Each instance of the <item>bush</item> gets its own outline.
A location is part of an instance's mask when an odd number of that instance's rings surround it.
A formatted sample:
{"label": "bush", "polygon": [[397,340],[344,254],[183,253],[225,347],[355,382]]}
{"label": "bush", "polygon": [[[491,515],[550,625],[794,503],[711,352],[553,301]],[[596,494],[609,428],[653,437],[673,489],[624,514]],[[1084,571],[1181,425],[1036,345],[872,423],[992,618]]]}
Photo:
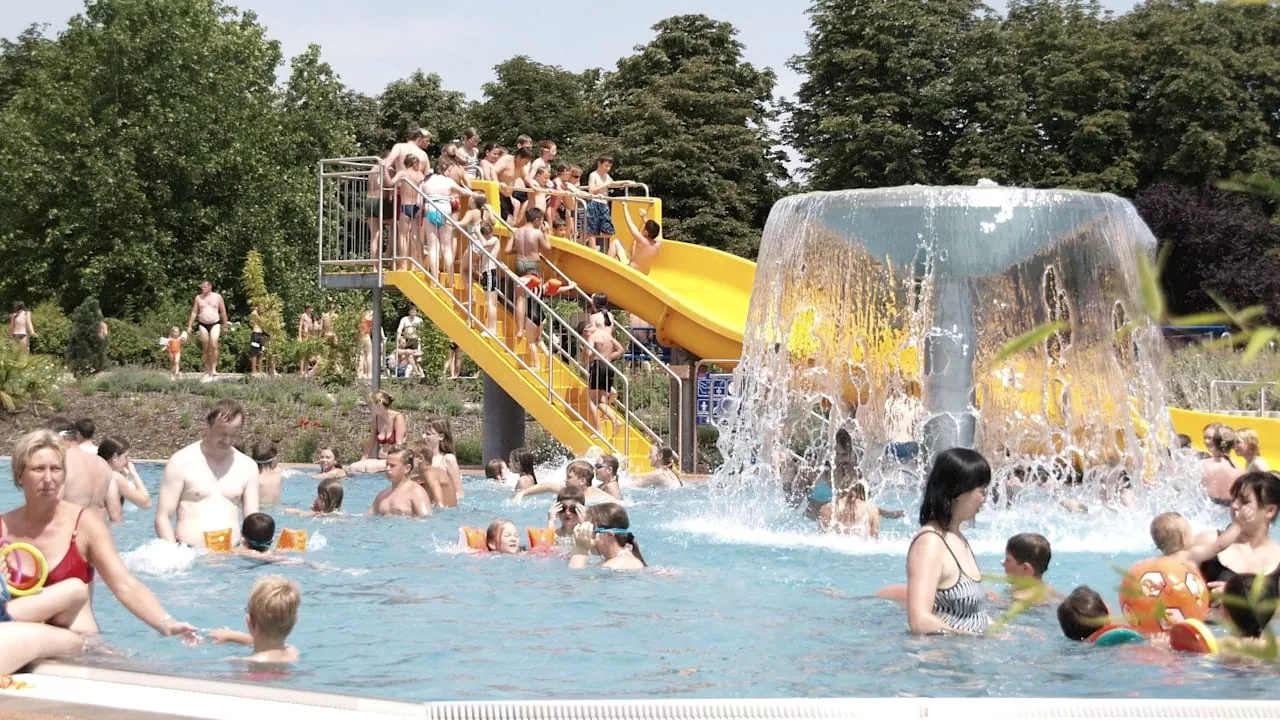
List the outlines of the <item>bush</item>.
{"label": "bush", "polygon": [[[1247,364],[1241,362],[1241,353],[1222,348],[1197,346],[1193,345],[1173,353],[1167,369],[1166,384],[1166,402],[1171,406],[1207,412],[1212,411],[1211,380],[1223,380],[1245,382],[1270,382],[1280,377],[1280,353],[1264,351],[1252,362]],[[1257,410],[1260,405],[1260,388],[1256,386],[1239,385],[1219,387],[1217,410]],[[1280,400],[1280,391],[1268,387],[1268,405],[1275,408]]]}
{"label": "bush", "polygon": [[308,463],[314,462],[321,444],[318,431],[308,429],[299,433],[292,438],[286,441],[285,447],[281,454],[281,462]]}
{"label": "bush", "polygon": [[483,458],[482,444],[478,439],[467,437],[469,438],[458,438],[455,442],[455,454],[459,465],[466,466],[476,466],[481,465],[485,462]]}
{"label": "bush", "polygon": [[44,301],[32,308],[32,321],[36,334],[31,343],[32,352],[43,354],[61,359],[66,355],[67,343],[71,328],[71,321],[55,301]]}
{"label": "bush", "polygon": [[152,366],[162,359],[167,360],[167,352],[160,344],[161,335],[152,335],[144,330],[141,325],[125,320],[112,318],[106,320],[109,330],[107,346],[107,358],[116,365],[125,366]]}
{"label": "bush", "polygon": [[51,406],[62,403],[60,397],[55,398],[60,370],[58,363],[48,356],[29,354],[6,339],[0,339],[0,409],[7,413],[13,414],[34,406]]}
{"label": "bush", "polygon": [[102,336],[100,329],[103,318],[98,300],[90,295],[74,312],[71,317],[72,327],[67,341],[66,356],[67,367],[78,376],[92,375],[106,368],[107,362],[106,351],[107,339]]}

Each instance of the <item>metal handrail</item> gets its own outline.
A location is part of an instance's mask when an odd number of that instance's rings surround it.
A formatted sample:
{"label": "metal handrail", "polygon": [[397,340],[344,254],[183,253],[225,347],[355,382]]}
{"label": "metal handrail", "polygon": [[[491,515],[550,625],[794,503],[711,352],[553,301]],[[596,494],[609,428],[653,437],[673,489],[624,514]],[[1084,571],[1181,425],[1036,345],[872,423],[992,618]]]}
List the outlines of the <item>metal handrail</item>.
{"label": "metal handrail", "polygon": [[[620,405],[623,415],[625,415],[629,425],[633,423],[639,426],[640,430],[651,439],[655,439],[655,441],[662,442],[662,437],[645,423],[645,421],[640,419],[640,416],[635,414],[631,409],[631,390],[630,386],[631,380],[618,367],[606,359],[605,362],[622,378],[626,393],[625,399]],[[555,264],[543,256],[543,263],[547,264],[563,281],[571,285],[580,297],[590,297],[583,292],[581,287],[577,287],[577,284]],[[650,353],[649,354],[669,374],[676,379],[676,383],[680,382],[680,378],[677,377],[667,365],[650,351],[648,347],[645,347],[645,351]],[[509,233],[515,232],[515,228],[511,227],[504,218],[494,215],[494,218],[500,226]],[[627,331],[623,331],[629,340],[639,343],[631,333]],[[589,372],[581,364],[577,363],[576,359],[572,360],[583,373]],[[576,331],[572,333],[581,340],[586,343],[585,338],[581,338]],[[599,352],[595,351],[595,347],[590,349],[599,356]],[[465,231],[461,231],[469,238],[470,234]],[[630,451],[630,441],[627,441],[628,449]],[[475,242],[475,237],[470,239]]]}
{"label": "metal handrail", "polygon": [[[628,341],[638,348],[677,383],[677,397],[681,397],[683,384],[678,375],[643,343],[630,332],[629,328],[613,323],[615,333],[620,331]],[[623,411],[634,416],[634,422],[651,438],[662,442],[662,437],[654,431],[627,407],[623,407]],[[556,264],[544,257],[543,262],[564,281],[570,283],[570,278]],[[590,296],[577,285],[573,284],[579,300],[590,300]],[[673,438],[679,438],[678,426],[671,434]],[[678,441],[669,444],[678,448],[680,444]]]}
{"label": "metal handrail", "polygon": [[1258,412],[1264,416],[1266,412],[1266,402],[1267,388],[1280,387],[1280,383],[1275,382],[1216,380],[1211,380],[1210,385],[1211,412],[1218,412],[1219,397],[1218,392],[1218,386],[1258,386],[1260,393],[1260,403]]}
{"label": "metal handrail", "polygon": [[[492,337],[514,358],[517,363],[546,388],[549,400],[556,399],[612,452],[617,453],[619,449],[574,408],[572,404],[555,390],[553,376],[555,365],[551,351],[552,345],[548,341],[547,376],[544,383],[539,373],[529,366],[518,353],[501,338],[490,332],[474,313],[474,283],[469,277],[467,284],[468,299],[465,303],[458,299],[414,258],[398,255],[398,242],[393,242],[394,260],[406,260],[421,269],[424,275],[450,298],[477,328],[476,332]],[[593,347],[570,325],[543,300],[530,293],[526,303],[537,303],[547,317],[564,326],[572,337],[595,358],[603,362],[623,380],[624,407],[629,407],[629,381],[626,375]],[[444,214],[445,220],[468,240],[468,249],[492,261],[497,269],[517,288],[524,287],[518,276],[503,262],[485,249],[481,243],[448,214]],[[626,411],[623,416],[623,457],[629,457],[630,413]],[[427,202],[427,194],[403,177],[392,186],[406,185]],[[586,379],[588,373],[575,358],[570,358],[573,367],[581,372],[575,373],[580,380]],[[393,240],[398,240],[399,229],[397,222],[393,229]],[[381,265],[386,264],[385,253]]]}

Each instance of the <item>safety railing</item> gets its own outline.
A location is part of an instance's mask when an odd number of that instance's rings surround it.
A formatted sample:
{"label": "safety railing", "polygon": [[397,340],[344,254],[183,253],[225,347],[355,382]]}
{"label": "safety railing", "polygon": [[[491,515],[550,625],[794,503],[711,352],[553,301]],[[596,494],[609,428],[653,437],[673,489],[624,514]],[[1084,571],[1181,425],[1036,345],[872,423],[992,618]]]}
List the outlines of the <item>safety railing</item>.
{"label": "safety railing", "polygon": [[[386,225],[394,222],[397,211],[388,188],[384,187],[385,175],[377,157],[367,156],[321,160],[318,171],[318,272],[322,278],[325,273],[376,272]],[[375,176],[378,181],[371,189],[370,178]]]}
{"label": "safety railing", "polygon": [[[398,217],[391,234],[392,257],[376,264],[407,262],[453,302],[454,307],[475,331],[492,338],[516,364],[536,380],[545,392],[548,402],[560,405],[609,451],[624,458],[628,457],[633,415],[630,411],[630,382],[626,375],[592,346],[541,298],[527,291],[518,276],[494,254],[485,249],[482,243],[447,213],[442,214],[448,226],[467,240],[471,269],[477,256],[491,265],[505,282],[507,300],[512,304],[512,316],[519,298],[522,294],[526,303],[525,318],[535,306],[543,316],[541,331],[536,339],[536,352],[546,358],[545,367],[533,368],[515,348],[525,328],[507,328],[509,340],[491,331],[476,313],[475,281],[470,276],[465,276],[465,299],[460,297],[431,273],[413,256],[399,254],[401,223]],[[567,338],[594,362],[602,363],[621,383],[621,424],[614,418],[607,419],[615,431],[621,430],[623,447],[619,448],[589,418],[584,416],[558,388],[567,387],[569,378],[557,375],[557,368],[566,368],[572,374],[574,382],[589,387],[590,373],[578,360],[572,348],[562,348],[562,338]],[[400,189],[418,196],[424,210],[431,205],[427,195],[403,177],[396,182]],[[553,354],[562,361],[558,364],[553,360]],[[606,417],[598,420],[603,426]]]}
{"label": "safety railing", "polygon": [[1221,412],[1219,388],[1236,387],[1257,387],[1259,394],[1259,408],[1257,412],[1258,416],[1266,416],[1267,410],[1267,400],[1268,388],[1276,388],[1280,383],[1274,382],[1211,380],[1210,385],[1210,404],[1211,412]]}
{"label": "safety railing", "polygon": [[[654,430],[633,411],[630,401],[630,377],[618,371],[617,377],[621,377],[626,385],[626,401],[615,406],[616,402],[609,402],[609,407],[624,414],[627,418],[629,425],[633,425],[643,434],[652,441],[663,443],[662,436]],[[636,343],[668,374],[679,383],[681,382],[674,372],[626,329],[615,324],[615,339],[617,330],[621,330],[628,342]],[[572,287],[579,301],[589,301],[589,297],[558,267],[544,256],[541,261],[554,272],[567,287]],[[504,218],[494,216],[495,228],[503,230],[508,234],[515,232]],[[671,431],[674,437],[678,437],[679,420]],[[682,443],[672,443],[671,447],[682,447]],[[611,361],[610,366],[616,370],[616,366]],[[584,369],[585,373],[590,369]]]}
{"label": "safety railing", "polygon": [[[635,337],[627,327],[615,322],[612,326],[615,339],[621,334],[623,348],[632,347],[640,350],[640,354],[648,358],[651,363],[674,382],[675,398],[682,397],[683,380],[645,344]],[[676,448],[678,454],[683,451],[679,430],[682,418],[679,409],[679,402],[673,404],[677,411],[676,422],[668,430],[668,439],[665,444],[669,447]],[[655,431],[630,409],[629,405],[622,410],[633,416],[631,420],[644,434],[653,440],[663,443],[663,436]],[[571,284],[571,280],[561,269],[545,257],[542,262],[566,284]],[[574,291],[579,302],[590,304],[591,297],[574,283]],[[668,405],[672,407],[670,391],[671,385],[668,385]]]}

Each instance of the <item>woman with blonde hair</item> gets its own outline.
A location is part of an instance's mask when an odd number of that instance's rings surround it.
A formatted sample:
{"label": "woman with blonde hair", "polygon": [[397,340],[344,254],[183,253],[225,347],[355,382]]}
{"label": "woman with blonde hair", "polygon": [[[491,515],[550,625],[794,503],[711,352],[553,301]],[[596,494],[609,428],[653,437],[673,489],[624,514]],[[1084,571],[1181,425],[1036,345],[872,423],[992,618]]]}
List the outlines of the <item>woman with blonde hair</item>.
{"label": "woman with blonde hair", "polygon": [[1236,431],[1235,451],[1247,462],[1244,473],[1261,472],[1270,472],[1269,466],[1260,454],[1260,440],[1256,431],[1250,428],[1241,428]]}
{"label": "woman with blonde hair", "polygon": [[384,450],[404,444],[407,436],[407,419],[403,413],[390,409],[393,403],[393,397],[384,391],[379,390],[369,395],[369,406],[371,410],[371,434],[362,459],[350,466],[350,473],[377,473],[385,471],[386,465]]}
{"label": "woman with blonde hair", "polygon": [[[77,590],[89,587],[97,574],[127,610],[163,635],[194,637],[197,628],[173,618],[146,587],[124,566],[109,529],[99,515],[61,499],[65,478],[65,449],[57,436],[45,429],[26,434],[16,442],[12,455],[13,480],[24,496],[24,504],[0,517],[0,536],[12,542],[25,542],[37,548],[48,562],[49,570],[42,590],[35,595],[22,598],[23,602],[62,593],[64,583]],[[65,617],[49,619],[83,635],[99,633],[90,598]]]}
{"label": "woman with blonde hair", "polygon": [[1211,456],[1200,461],[1203,485],[1210,499],[1219,505],[1230,505],[1232,500],[1231,489],[1233,483],[1245,472],[1235,466],[1230,454],[1236,445],[1236,435],[1234,429],[1219,423],[1214,423],[1205,428],[1204,435],[1205,445]]}

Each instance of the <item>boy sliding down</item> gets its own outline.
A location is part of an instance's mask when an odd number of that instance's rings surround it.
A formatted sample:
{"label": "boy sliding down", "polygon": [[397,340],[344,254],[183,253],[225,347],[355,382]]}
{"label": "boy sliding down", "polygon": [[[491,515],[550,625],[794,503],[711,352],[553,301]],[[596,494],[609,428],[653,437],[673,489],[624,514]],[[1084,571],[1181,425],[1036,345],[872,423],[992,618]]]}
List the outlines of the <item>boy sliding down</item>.
{"label": "boy sliding down", "polygon": [[248,633],[223,628],[211,631],[208,636],[215,644],[230,643],[253,646],[253,654],[246,659],[252,663],[286,664],[296,662],[299,658],[298,649],[284,643],[297,621],[301,597],[298,585],[281,576],[273,575],[259,578],[251,590],[245,620],[249,629]]}

